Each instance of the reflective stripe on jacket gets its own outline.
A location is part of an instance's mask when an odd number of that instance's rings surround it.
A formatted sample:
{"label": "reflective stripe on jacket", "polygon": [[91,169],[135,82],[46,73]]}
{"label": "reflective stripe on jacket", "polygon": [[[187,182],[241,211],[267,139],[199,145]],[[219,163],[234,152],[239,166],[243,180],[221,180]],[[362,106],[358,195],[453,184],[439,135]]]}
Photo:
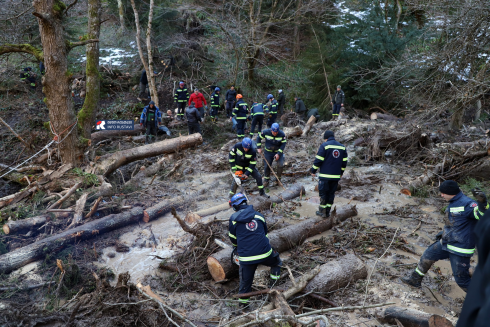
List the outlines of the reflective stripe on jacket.
{"label": "reflective stripe on jacket", "polygon": [[232,149],[229,154],[229,161],[231,169],[242,170],[248,177],[252,173],[257,163],[257,157],[256,152],[252,147],[247,151],[245,151],[240,141]]}
{"label": "reflective stripe on jacket", "polygon": [[175,92],[174,97],[174,102],[187,102],[189,98],[189,93],[187,88],[186,87],[182,88],[178,87]]}
{"label": "reflective stripe on jacket", "polygon": [[252,117],[256,115],[264,115],[264,104],[262,103],[254,103],[252,106],[251,111],[251,115]]}
{"label": "reflective stripe on jacket", "polygon": [[219,107],[220,98],[218,93],[214,92],[211,95],[210,99],[211,107]]}
{"label": "reflective stripe on jacket", "polygon": [[260,149],[264,145],[265,150],[271,152],[277,152],[282,154],[285,148],[287,141],[284,131],[279,130],[276,136],[273,135],[271,129],[267,129],[258,134],[257,140],[257,148]]}
{"label": "reflective stripe on jacket", "polygon": [[311,171],[313,174],[317,172],[318,169],[320,169],[319,178],[327,180],[339,180],[343,174],[346,168],[347,164],[348,157],[347,152],[345,146],[340,143],[336,141],[334,137],[330,137],[327,141],[322,144],[319,149],[315,158]]}
{"label": "reflective stripe on jacket", "polygon": [[248,104],[241,99],[239,100],[238,100],[233,111],[233,116],[235,116],[235,119],[240,120],[245,120],[247,119],[248,109]]}

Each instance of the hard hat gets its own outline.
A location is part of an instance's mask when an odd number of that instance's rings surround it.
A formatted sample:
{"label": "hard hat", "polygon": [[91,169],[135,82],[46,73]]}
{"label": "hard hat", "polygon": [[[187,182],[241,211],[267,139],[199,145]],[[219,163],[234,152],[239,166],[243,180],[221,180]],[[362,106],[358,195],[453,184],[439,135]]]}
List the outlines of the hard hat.
{"label": "hard hat", "polygon": [[247,137],[242,140],[242,145],[244,149],[250,149],[252,146],[252,140],[249,138]]}
{"label": "hard hat", "polygon": [[182,80],[181,82],[180,80],[179,85],[184,85],[185,84]]}
{"label": "hard hat", "polygon": [[231,208],[232,207],[237,206],[241,204],[242,203],[247,201],[247,199],[244,194],[240,193],[237,193],[231,198],[229,202]]}
{"label": "hard hat", "polygon": [[220,89],[221,88],[217,87],[213,90],[216,91],[220,91]]}
{"label": "hard hat", "polygon": [[267,97],[267,99],[272,99],[273,97],[272,93],[271,95],[270,93]]}
{"label": "hard hat", "polygon": [[279,130],[279,124],[277,123],[273,123],[271,127],[271,131],[276,132],[280,131]]}
{"label": "hard hat", "polygon": [[239,99],[243,98],[244,97],[240,94],[237,94],[236,98]]}

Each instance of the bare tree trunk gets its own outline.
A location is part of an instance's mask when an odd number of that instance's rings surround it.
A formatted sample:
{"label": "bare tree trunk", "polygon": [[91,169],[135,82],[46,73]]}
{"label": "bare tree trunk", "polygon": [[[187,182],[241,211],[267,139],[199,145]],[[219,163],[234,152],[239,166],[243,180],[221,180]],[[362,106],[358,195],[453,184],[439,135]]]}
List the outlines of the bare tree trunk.
{"label": "bare tree trunk", "polygon": [[295,16],[295,20],[293,32],[293,58],[296,59],[299,57],[300,51],[300,35],[299,31],[300,27],[300,11],[302,0],[297,0],[297,4]]}
{"label": "bare tree trunk", "polygon": [[396,32],[398,32],[399,31],[401,15],[402,15],[402,6],[400,2],[400,0],[396,0],[397,11],[396,26]]}
{"label": "bare tree trunk", "polygon": [[124,10],[122,0],[117,0],[118,8],[119,17],[120,23],[120,31],[121,33],[124,32],[125,28],[124,23]]}
{"label": "bare tree trunk", "polygon": [[148,68],[147,73],[149,85],[150,94],[151,98],[155,103],[158,108],[159,104],[158,95],[155,80],[153,66],[153,58],[151,42],[151,36],[152,24],[154,5],[154,0],[150,0],[150,5],[148,23],[146,35],[146,40],[148,56]]}
{"label": "bare tree trunk", "polygon": [[461,103],[460,104],[453,114],[451,118],[451,120],[449,126],[452,130],[460,130],[463,124],[464,109],[464,105],[465,104]]}
{"label": "bare tree trunk", "polygon": [[[86,94],[82,109],[78,114],[79,126],[82,127],[83,138],[87,140],[91,139],[91,130],[99,107],[100,93],[99,58],[99,42],[95,43],[90,43],[86,45]],[[88,37],[92,39],[98,39],[100,34],[100,17],[101,5],[100,0],[88,0]]]}
{"label": "bare tree trunk", "polygon": [[477,100],[476,105],[477,109],[476,111],[474,120],[477,121],[480,119],[482,106],[481,100],[479,100],[481,99]]}
{"label": "bare tree trunk", "polygon": [[43,50],[46,72],[42,80],[44,93],[46,96],[46,104],[49,110],[50,122],[55,133],[61,134],[59,141],[64,140],[58,146],[63,163],[77,164],[80,160],[81,156],[81,149],[78,140],[78,132],[76,126],[76,117],[70,93],[69,81],[71,77],[67,69],[67,60],[68,48],[62,21],[63,13],[66,8],[65,4],[58,0],[34,0],[33,4],[35,12],[32,14],[38,18],[39,28]]}

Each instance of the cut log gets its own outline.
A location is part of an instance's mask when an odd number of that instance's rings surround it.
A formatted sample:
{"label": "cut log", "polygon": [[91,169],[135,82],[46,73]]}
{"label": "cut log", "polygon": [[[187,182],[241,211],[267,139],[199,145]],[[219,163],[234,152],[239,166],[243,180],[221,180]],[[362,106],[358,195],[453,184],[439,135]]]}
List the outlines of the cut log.
{"label": "cut log", "polygon": [[194,146],[201,144],[203,142],[201,134],[197,133],[186,136],[183,136],[176,138],[153,143],[153,144],[146,145],[102,156],[96,168],[97,174],[101,174],[106,177],[116,170],[118,168],[129,163],[149,157],[176,152]]}
{"label": "cut log", "polygon": [[[300,223],[283,228],[269,233],[269,238],[271,246],[279,252],[283,252],[303,243],[306,238],[316,235],[330,229],[335,225],[349,218],[357,215],[357,211],[356,206],[348,205],[332,212],[330,217],[326,219],[318,218],[310,218]],[[232,249],[223,249],[209,256],[207,260],[208,268],[214,280],[217,282],[233,277],[237,272],[237,266],[231,263],[230,257]]]}
{"label": "cut log", "polygon": [[206,189],[183,196],[178,196],[171,199],[165,200],[160,202],[155,205],[144,210],[144,216],[143,221],[147,222],[172,211],[170,209],[174,208],[178,210],[189,207],[189,203],[195,201],[199,201],[205,199],[207,199],[207,195],[204,194],[206,191]]}
{"label": "cut log", "polygon": [[453,327],[453,324],[447,319],[441,316],[435,314],[431,314],[416,310],[402,307],[391,306],[383,310],[378,313],[378,320],[383,323],[389,323],[387,324],[397,325],[396,319],[405,327]]}
{"label": "cut log", "polygon": [[43,239],[24,247],[16,249],[6,254],[0,255],[0,273],[8,273],[25,265],[36,260],[43,259],[48,254],[52,254],[58,252],[68,245],[77,242],[94,237],[99,234],[102,234],[137,222],[141,220],[143,216],[143,207],[136,207],[129,211],[123,213],[110,215],[105,217],[82,225],[53,236]]}
{"label": "cut log", "polygon": [[293,199],[298,197],[302,194],[307,194],[303,186],[299,184],[292,184],[289,188],[278,195],[273,195],[267,199],[261,197],[257,200],[251,201],[254,206],[255,210],[261,211],[262,210],[266,210],[271,208],[273,203],[279,204],[284,201]]}
{"label": "cut log", "polygon": [[283,131],[284,131],[286,138],[290,138],[302,135],[303,131],[300,126],[296,126],[294,127],[285,127]]}
{"label": "cut log", "polygon": [[83,212],[88,195],[88,193],[85,193],[77,200],[75,208],[75,212],[73,220],[69,227],[75,226],[81,224],[83,220]]}
{"label": "cut log", "polygon": [[380,119],[390,121],[395,121],[399,119],[399,118],[393,115],[389,114],[385,114],[374,112],[372,114],[371,112],[370,118],[371,120],[375,120]]}
{"label": "cut log", "polygon": [[74,193],[82,184],[83,183],[79,182],[69,189],[69,190],[65,195],[48,208],[49,209],[54,209],[58,206],[60,205]]}
{"label": "cut log", "polygon": [[27,233],[33,229],[38,228],[44,224],[50,219],[50,215],[43,215],[29,218],[21,219],[13,221],[14,220],[7,221],[3,226],[3,230],[5,234],[12,234]]}
{"label": "cut log", "polygon": [[128,136],[135,136],[145,132],[145,128],[144,127],[137,124],[135,124],[134,130],[114,131],[107,131],[109,130],[97,132],[91,134],[91,139],[92,145],[96,145],[99,142],[103,140],[108,139],[115,137]]}
{"label": "cut log", "polygon": [[24,174],[13,171],[13,172],[10,173],[2,177],[2,178],[21,185],[24,186],[30,185],[29,184],[31,180],[28,181],[27,178],[29,178]]}
{"label": "cut log", "polygon": [[308,120],[304,128],[303,127],[302,136],[303,137],[307,136],[307,135],[312,127],[315,123],[316,121],[316,117],[312,115]]}

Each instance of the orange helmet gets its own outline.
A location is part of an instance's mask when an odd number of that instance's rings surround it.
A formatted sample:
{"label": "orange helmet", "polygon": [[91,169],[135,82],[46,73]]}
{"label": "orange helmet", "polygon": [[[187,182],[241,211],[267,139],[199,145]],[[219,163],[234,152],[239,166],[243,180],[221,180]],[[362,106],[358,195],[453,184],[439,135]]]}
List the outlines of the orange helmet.
{"label": "orange helmet", "polygon": [[243,98],[244,97],[240,94],[237,94],[236,98],[239,99]]}

